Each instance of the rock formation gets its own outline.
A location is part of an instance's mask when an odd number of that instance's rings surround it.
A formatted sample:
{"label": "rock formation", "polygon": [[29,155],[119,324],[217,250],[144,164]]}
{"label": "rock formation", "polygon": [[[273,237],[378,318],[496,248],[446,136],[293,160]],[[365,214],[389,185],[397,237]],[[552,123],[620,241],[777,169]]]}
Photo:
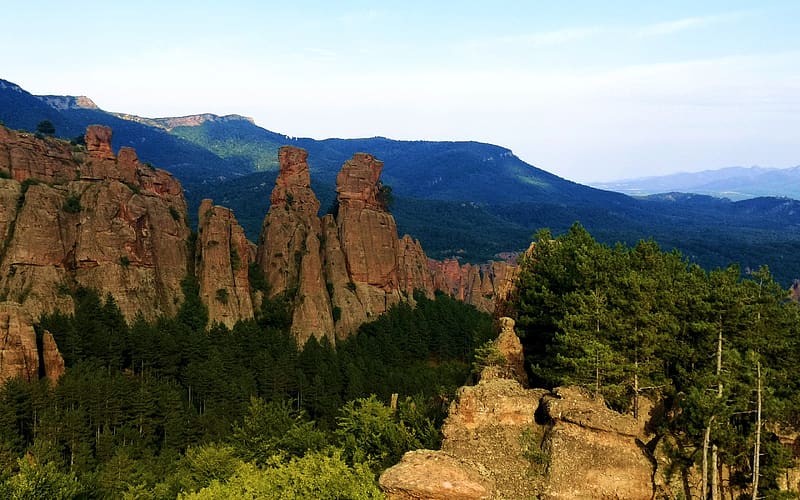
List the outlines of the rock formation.
{"label": "rock formation", "polygon": [[322,267],[323,258],[321,245],[322,231],[318,213],[320,205],[310,186],[310,177],[306,151],[292,147],[282,147],[279,153],[280,172],[271,196],[271,205],[263,224],[257,255],[257,262],[271,287],[269,296],[273,298],[284,293],[294,304],[292,331],[301,346],[312,336],[319,338],[327,337],[333,340],[334,330],[333,315]]}
{"label": "rock formation", "polygon": [[[385,471],[379,482],[389,498],[414,499],[441,498],[442,484],[463,487],[480,493],[462,498],[630,499],[651,499],[654,495],[654,464],[637,441],[641,436],[640,427],[633,417],[612,412],[602,403],[578,388],[526,389],[516,380],[495,377],[499,372],[488,366],[478,385],[461,388],[451,407],[443,429],[444,440],[440,451],[417,451],[406,454],[400,464]],[[509,338],[501,338],[497,346],[508,361],[516,358],[516,342]],[[503,321],[506,337],[513,333],[513,322]],[[471,486],[476,483],[488,490],[484,491]]]}
{"label": "rock formation", "polygon": [[245,237],[243,228],[238,224],[231,210],[218,206],[214,206],[212,200],[206,199],[200,203],[198,218],[198,233],[196,255],[196,274],[198,278],[201,298],[208,308],[209,322],[221,322],[230,328],[239,320],[254,317],[248,277],[248,265],[253,260],[250,244]]}
{"label": "rock formation", "polygon": [[188,269],[188,228],[185,222],[186,205],[180,184],[167,173],[141,164],[132,149],[124,148],[116,158],[111,148],[111,129],[100,126],[89,126],[86,133],[86,149],[53,139],[40,139],[0,127],[0,170],[11,179],[0,179],[0,232],[3,238],[0,253],[0,297],[21,303],[33,317],[57,309],[69,312],[73,304],[63,290],[78,285],[94,288],[113,295],[123,313],[130,318],[140,311],[148,318],[174,313],[180,301],[180,283]]}
{"label": "rock formation", "polygon": [[333,340],[344,338],[366,321],[385,312],[389,307],[403,300],[412,300],[416,289],[431,297],[437,289],[488,311],[492,311],[497,293],[509,287],[513,267],[503,262],[485,266],[460,265],[455,259],[441,263],[427,259],[419,242],[407,235],[398,239],[396,223],[381,199],[380,175],[384,164],[371,155],[358,153],[345,163],[337,177],[337,212],[318,218],[319,202],[310,187],[310,177],[306,152],[300,148],[284,147],[279,154],[280,171],[271,198],[271,207],[264,221],[256,260],[271,287],[270,296],[289,295],[295,307],[292,330],[301,345],[311,336]]}
{"label": "rock formation", "polygon": [[54,384],[64,372],[64,362],[53,338],[49,332],[45,332],[42,341],[42,353],[37,346],[36,336],[31,318],[18,303],[2,302],[0,306],[0,385],[10,379],[17,378],[28,382],[38,380],[40,372],[40,363],[43,372]]}
{"label": "rock formation", "polygon": [[389,469],[380,477],[380,485],[389,500],[477,500],[489,498],[494,488],[494,484],[488,472],[479,465],[469,461],[438,452],[427,450],[416,450],[405,454],[400,463]]}
{"label": "rock formation", "polygon": [[[191,269],[186,204],[180,184],[167,173],[140,162],[134,149],[122,147],[116,156],[111,145],[111,128],[91,125],[85,133],[86,146],[71,145],[59,139],[41,138],[0,127],[0,174],[7,174],[0,181],[0,300],[18,301],[34,318],[57,309],[69,313],[73,306],[68,291],[80,285],[113,295],[123,314],[130,319],[140,311],[147,319],[174,314],[182,302],[180,282]],[[380,179],[383,163],[368,154],[358,153],[345,163],[337,178],[337,214],[318,217],[320,203],[311,189],[306,151],[286,146],[279,153],[280,168],[257,250],[246,240],[232,213],[207,201],[200,208],[195,270],[211,320],[231,326],[238,320],[252,317],[254,308],[248,281],[248,264],[255,260],[270,287],[267,299],[283,297],[293,303],[292,331],[301,346],[312,336],[334,342],[351,334],[359,325],[379,315],[401,300],[412,300],[418,289],[430,297],[439,289],[489,312],[512,272],[504,262],[483,266],[428,260],[419,242],[408,236],[399,239],[394,219],[384,206]]]}
{"label": "rock formation", "polygon": [[65,371],[65,363],[63,358],[52,335],[49,331],[44,331],[42,340],[41,363],[43,367],[44,375],[50,380],[51,384],[56,384]]}

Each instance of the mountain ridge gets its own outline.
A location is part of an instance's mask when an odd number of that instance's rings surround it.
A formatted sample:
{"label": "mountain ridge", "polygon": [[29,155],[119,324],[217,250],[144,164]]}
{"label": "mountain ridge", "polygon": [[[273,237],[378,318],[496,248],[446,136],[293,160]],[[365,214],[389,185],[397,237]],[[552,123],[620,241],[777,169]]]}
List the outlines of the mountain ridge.
{"label": "mountain ridge", "polygon": [[0,91],[0,120],[12,127],[34,130],[39,120],[51,119],[60,135],[69,137],[76,127],[93,123],[107,124],[115,129],[114,147],[133,145],[142,160],[173,172],[185,188],[191,225],[197,225],[197,209],[204,198],[225,199],[225,205],[236,212],[249,239],[255,240],[260,232],[260,216],[269,206],[264,194],[277,176],[277,150],[284,145],[304,148],[309,154],[309,167],[323,216],[334,200],[335,178],[340,166],[358,152],[369,152],[384,162],[382,181],[392,187],[398,228],[420,240],[430,256],[440,259],[454,258],[473,263],[487,261],[504,252],[524,250],[537,229],[548,226],[555,234],[566,231],[577,220],[601,241],[610,244],[654,238],[667,249],[675,248],[708,270],[738,262],[743,269],[769,265],[779,280],[787,286],[800,274],[800,266],[791,256],[798,243],[794,207],[771,201],[745,205],[719,203],[699,198],[637,198],[572,182],[521,161],[509,148],[471,141],[399,141],[378,137],[359,139],[326,139],[296,138],[267,130],[238,115],[200,114],[169,130],[123,119],[98,109],[56,109],[8,82]]}
{"label": "mountain ridge", "polygon": [[785,197],[800,199],[800,188],[796,187],[800,181],[800,166],[781,168],[753,166],[749,167],[730,167],[692,172],[684,172],[660,176],[652,176],[591,184],[601,189],[607,189],[635,196],[644,196],[672,192],[683,192],[709,195],[724,198],[729,198],[735,201],[751,198],[768,196]]}

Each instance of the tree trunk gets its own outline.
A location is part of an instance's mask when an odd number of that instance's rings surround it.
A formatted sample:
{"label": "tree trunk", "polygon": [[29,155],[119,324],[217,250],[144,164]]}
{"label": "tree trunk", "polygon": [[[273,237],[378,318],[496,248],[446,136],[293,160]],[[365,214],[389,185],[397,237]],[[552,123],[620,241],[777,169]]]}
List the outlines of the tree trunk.
{"label": "tree trunk", "polygon": [[754,452],[753,463],[753,473],[752,496],[752,500],[757,500],[758,490],[760,460],[760,438],[761,436],[762,388],[761,369],[760,360],[757,363],[757,410]]}
{"label": "tree trunk", "polygon": [[703,443],[701,471],[701,499],[706,500],[708,497],[708,451],[710,438],[711,426],[715,417],[713,415],[709,420],[708,424],[705,430]]}

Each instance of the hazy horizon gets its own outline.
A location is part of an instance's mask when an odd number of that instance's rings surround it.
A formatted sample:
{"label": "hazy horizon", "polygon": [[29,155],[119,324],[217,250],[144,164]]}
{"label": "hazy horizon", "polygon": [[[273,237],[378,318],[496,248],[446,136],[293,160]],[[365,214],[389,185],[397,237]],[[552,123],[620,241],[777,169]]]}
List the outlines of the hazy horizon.
{"label": "hazy horizon", "polygon": [[526,162],[570,180],[592,183],[747,165],[787,168],[798,164],[796,132],[800,125],[800,37],[794,28],[800,5],[790,1],[742,2],[671,2],[667,5],[626,2],[610,5],[588,2],[565,5],[535,5],[525,2],[435,4],[408,2],[399,7],[365,2],[296,2],[289,5],[238,1],[221,6],[186,2],[121,4],[81,0],[70,3],[68,12],[57,2],[13,3],[4,9],[9,22],[0,35],[6,47],[18,47],[5,55],[2,77],[35,94],[86,95],[104,110],[153,117],[209,113],[247,115],[264,128],[292,136],[321,138],[382,136],[410,140],[473,140],[506,146]]}

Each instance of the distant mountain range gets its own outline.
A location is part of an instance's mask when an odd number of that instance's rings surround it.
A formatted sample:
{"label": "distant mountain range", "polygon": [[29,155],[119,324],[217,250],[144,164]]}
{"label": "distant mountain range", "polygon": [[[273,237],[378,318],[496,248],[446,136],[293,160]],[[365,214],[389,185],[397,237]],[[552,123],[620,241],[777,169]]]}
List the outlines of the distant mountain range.
{"label": "distant mountain range", "polygon": [[690,173],[679,173],[667,175],[638,178],[593,184],[596,188],[614,191],[634,196],[638,196],[671,192],[678,192],[702,194],[729,199],[734,201],[766,196],[780,196],[800,200],[800,166],[782,169],[752,166],[754,167],[734,167]]}
{"label": "distant mountain range", "polygon": [[232,208],[251,241],[257,241],[277,173],[277,150],[284,144],[307,149],[313,186],[325,212],[334,199],[335,175],[354,152],[369,152],[384,162],[383,182],[393,188],[394,203],[391,209],[400,231],[420,239],[428,255],[438,259],[454,256],[472,262],[489,260],[501,252],[524,250],[537,229],[548,226],[557,235],[578,220],[600,241],[634,243],[640,239],[655,238],[665,249],[676,248],[690,259],[709,269],[739,262],[743,268],[767,264],[785,285],[800,274],[800,261],[794,257],[800,244],[800,202],[770,197],[739,201],[708,196],[676,194],[640,198],[570,182],[526,163],[505,147],[475,142],[399,141],[381,137],[354,139],[327,139],[295,138],[259,127],[250,119],[237,115],[219,116],[207,114],[168,118],[148,118],[101,110],[87,97],[57,96],[34,96],[11,82],[0,80],[0,120],[8,127],[33,131],[41,120],[50,120],[56,128],[56,135],[68,138],[80,135],[89,123],[113,127],[113,147],[134,146],[141,160],[170,171],[182,182],[194,217],[203,198],[213,198],[215,203]]}

